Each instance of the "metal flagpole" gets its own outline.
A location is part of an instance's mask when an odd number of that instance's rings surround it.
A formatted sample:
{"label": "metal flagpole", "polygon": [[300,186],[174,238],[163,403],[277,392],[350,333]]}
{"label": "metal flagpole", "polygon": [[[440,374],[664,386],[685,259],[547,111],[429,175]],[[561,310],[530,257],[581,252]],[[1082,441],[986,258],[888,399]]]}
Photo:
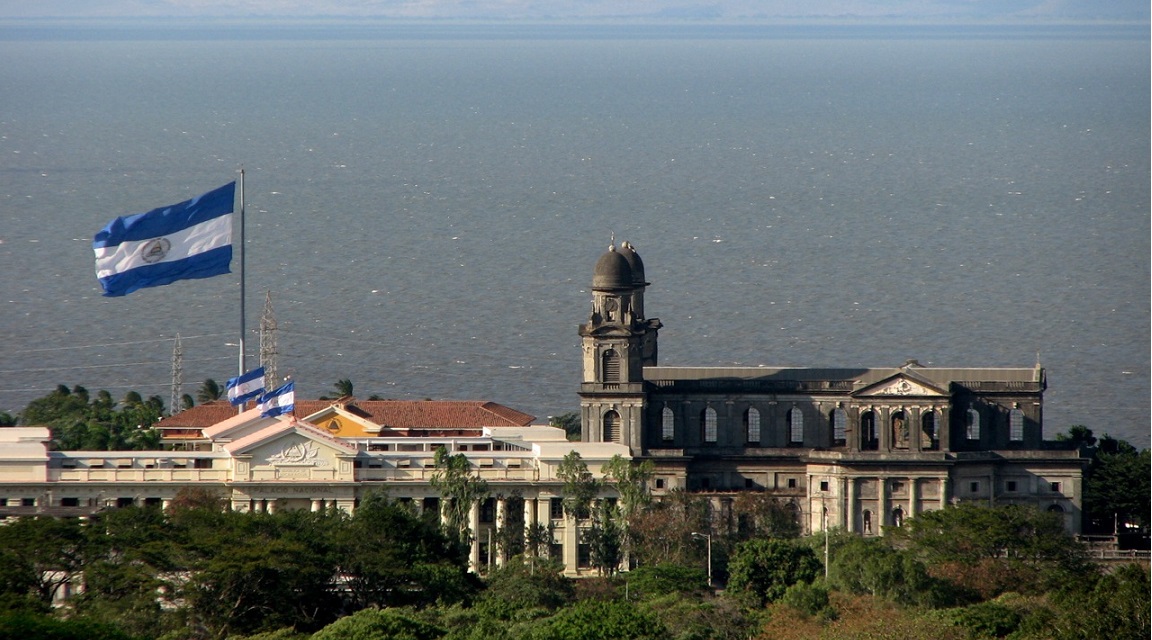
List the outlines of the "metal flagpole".
{"label": "metal flagpole", "polygon": [[[240,255],[239,261],[240,269],[240,328],[239,343],[238,376],[242,376],[246,372],[245,359],[245,335],[246,331],[245,320],[245,258],[246,254],[245,243],[245,198],[244,183],[245,171],[241,167],[239,182],[240,205],[239,214],[240,240],[239,239]],[[238,407],[238,414],[243,413],[245,405],[241,403]]]}

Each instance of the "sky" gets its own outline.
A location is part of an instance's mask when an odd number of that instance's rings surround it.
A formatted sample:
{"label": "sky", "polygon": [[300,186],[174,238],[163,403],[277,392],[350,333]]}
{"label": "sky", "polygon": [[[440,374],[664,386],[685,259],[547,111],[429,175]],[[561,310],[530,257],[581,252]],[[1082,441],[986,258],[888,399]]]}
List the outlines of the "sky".
{"label": "sky", "polygon": [[1013,23],[1147,23],[1151,12],[1149,0],[34,0],[0,0],[0,19],[25,18],[259,18],[364,17],[399,19],[551,21],[555,20],[632,21],[688,20],[716,22],[836,22]]}

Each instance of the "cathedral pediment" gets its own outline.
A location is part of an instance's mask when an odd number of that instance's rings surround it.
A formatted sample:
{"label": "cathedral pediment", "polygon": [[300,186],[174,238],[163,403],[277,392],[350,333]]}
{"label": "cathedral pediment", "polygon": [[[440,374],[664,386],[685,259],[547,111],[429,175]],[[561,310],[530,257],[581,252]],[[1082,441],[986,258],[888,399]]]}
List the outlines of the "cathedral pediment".
{"label": "cathedral pediment", "polygon": [[869,385],[855,392],[853,397],[946,397],[948,393],[925,379],[914,376],[906,372],[902,372],[877,382]]}

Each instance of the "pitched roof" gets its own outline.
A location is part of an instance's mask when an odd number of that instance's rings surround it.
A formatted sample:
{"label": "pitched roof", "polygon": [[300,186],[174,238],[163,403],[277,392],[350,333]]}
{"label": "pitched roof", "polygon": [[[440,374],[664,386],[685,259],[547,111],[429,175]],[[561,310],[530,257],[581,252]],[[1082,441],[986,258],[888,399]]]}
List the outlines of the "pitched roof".
{"label": "pitched roof", "polygon": [[[433,401],[375,400],[359,401],[352,398],[343,398],[338,401],[326,400],[296,400],[296,416],[308,416],[339,403],[348,412],[390,429],[437,428],[521,427],[530,425],[535,417],[494,402],[478,401]],[[237,409],[225,401],[215,401],[196,406],[164,419],[155,425],[158,429],[205,428],[237,417]]]}

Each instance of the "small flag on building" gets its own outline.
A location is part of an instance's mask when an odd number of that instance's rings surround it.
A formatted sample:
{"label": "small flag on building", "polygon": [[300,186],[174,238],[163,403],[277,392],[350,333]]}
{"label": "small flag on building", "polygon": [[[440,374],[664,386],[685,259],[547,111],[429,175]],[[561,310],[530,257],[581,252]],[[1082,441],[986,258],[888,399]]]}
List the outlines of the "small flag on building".
{"label": "small flag on building", "polygon": [[294,381],[292,381],[270,392],[263,394],[260,398],[258,406],[261,412],[261,417],[271,417],[294,411]]}
{"label": "small flag on building", "polygon": [[263,366],[227,381],[227,392],[229,401],[233,405],[240,405],[250,400],[258,398],[265,392],[264,382],[265,370]]}
{"label": "small flag on building", "polygon": [[141,288],[166,285],[178,280],[204,278],[228,273],[232,254],[232,220],[236,183],[232,182],[198,197],[170,206],[158,208],[148,212],[114,219],[94,237],[95,268],[106,297],[122,296]]}

